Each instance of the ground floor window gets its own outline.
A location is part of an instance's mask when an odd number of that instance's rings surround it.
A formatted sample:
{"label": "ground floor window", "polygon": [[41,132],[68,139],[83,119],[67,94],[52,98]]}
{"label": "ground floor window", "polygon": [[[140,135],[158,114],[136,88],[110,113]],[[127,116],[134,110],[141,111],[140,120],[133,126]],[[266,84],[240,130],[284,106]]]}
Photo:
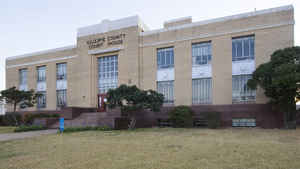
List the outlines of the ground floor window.
{"label": "ground floor window", "polygon": [[232,99],[233,103],[248,102],[256,101],[255,100],[256,96],[256,91],[251,89],[247,87],[247,81],[252,78],[252,75],[236,75],[232,76]]}
{"label": "ground floor window", "polygon": [[46,92],[45,91],[41,91],[37,93],[40,94],[37,98],[37,108],[45,108],[46,106]]}
{"label": "ground floor window", "polygon": [[98,83],[99,93],[101,94],[105,93],[110,89],[116,88],[118,84],[118,56],[116,55],[112,55],[114,56],[107,56],[98,58],[98,78],[99,82]]}
{"label": "ground floor window", "polygon": [[256,119],[248,118],[234,118],[236,119],[232,119],[232,126],[235,127],[256,127]]}
{"label": "ground floor window", "polygon": [[157,91],[162,94],[164,95],[164,103],[168,103],[170,104],[174,103],[174,81],[159,81],[161,82],[157,82]]}
{"label": "ground floor window", "polygon": [[193,79],[192,82],[192,103],[195,104],[210,104],[212,101],[211,91],[212,89],[212,79],[210,78],[202,78],[200,79]]}
{"label": "ground floor window", "polygon": [[58,90],[56,91],[57,95],[57,107],[66,107],[67,103],[67,90]]}

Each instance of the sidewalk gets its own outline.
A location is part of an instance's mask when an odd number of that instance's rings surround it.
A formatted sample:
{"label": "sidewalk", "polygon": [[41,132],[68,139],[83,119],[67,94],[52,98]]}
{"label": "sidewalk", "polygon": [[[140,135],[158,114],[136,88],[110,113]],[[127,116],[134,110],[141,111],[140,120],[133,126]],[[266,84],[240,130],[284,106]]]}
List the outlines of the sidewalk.
{"label": "sidewalk", "polygon": [[51,129],[47,130],[43,130],[37,131],[26,132],[14,133],[0,134],[0,141],[7,141],[11,140],[27,138],[39,136],[44,135],[50,134],[54,134],[57,133],[57,129]]}

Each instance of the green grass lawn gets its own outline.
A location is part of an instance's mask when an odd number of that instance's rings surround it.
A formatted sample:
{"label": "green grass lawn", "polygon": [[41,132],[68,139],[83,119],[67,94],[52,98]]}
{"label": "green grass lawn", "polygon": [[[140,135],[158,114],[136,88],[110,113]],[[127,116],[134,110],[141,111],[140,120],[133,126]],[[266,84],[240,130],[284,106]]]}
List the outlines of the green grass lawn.
{"label": "green grass lawn", "polygon": [[14,131],[14,129],[17,127],[10,127],[12,126],[6,127],[8,126],[3,127],[5,126],[0,126],[0,134],[9,133],[15,132]]}
{"label": "green grass lawn", "polygon": [[109,132],[97,131],[82,132],[59,135],[50,135],[21,140],[10,141],[6,142],[0,142],[0,168],[7,169],[192,169],[196,168],[203,169],[300,169],[300,130],[288,130],[238,129],[222,129],[218,130],[200,129],[190,129],[154,128],[152,129],[141,129],[133,131],[113,131]]}

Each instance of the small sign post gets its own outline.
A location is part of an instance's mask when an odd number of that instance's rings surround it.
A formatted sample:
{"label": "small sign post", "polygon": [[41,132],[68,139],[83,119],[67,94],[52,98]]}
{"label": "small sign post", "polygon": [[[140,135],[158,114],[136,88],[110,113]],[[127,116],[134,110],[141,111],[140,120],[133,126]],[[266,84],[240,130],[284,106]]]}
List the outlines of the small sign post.
{"label": "small sign post", "polygon": [[60,133],[62,133],[64,130],[64,118],[60,118],[59,122],[60,126],[59,124]]}

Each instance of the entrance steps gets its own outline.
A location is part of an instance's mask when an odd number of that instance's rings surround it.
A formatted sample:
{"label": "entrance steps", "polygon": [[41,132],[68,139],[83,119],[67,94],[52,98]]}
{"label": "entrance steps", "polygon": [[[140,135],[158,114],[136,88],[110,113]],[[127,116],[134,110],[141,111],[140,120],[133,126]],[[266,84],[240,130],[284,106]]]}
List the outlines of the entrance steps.
{"label": "entrance steps", "polygon": [[[79,115],[79,116],[72,119],[65,119],[64,124],[65,122],[65,127],[76,127],[95,126],[103,126],[114,127],[115,118],[117,118],[121,117],[121,114],[117,112],[84,112]],[[59,128],[59,121],[56,122],[49,126],[49,128]]]}

